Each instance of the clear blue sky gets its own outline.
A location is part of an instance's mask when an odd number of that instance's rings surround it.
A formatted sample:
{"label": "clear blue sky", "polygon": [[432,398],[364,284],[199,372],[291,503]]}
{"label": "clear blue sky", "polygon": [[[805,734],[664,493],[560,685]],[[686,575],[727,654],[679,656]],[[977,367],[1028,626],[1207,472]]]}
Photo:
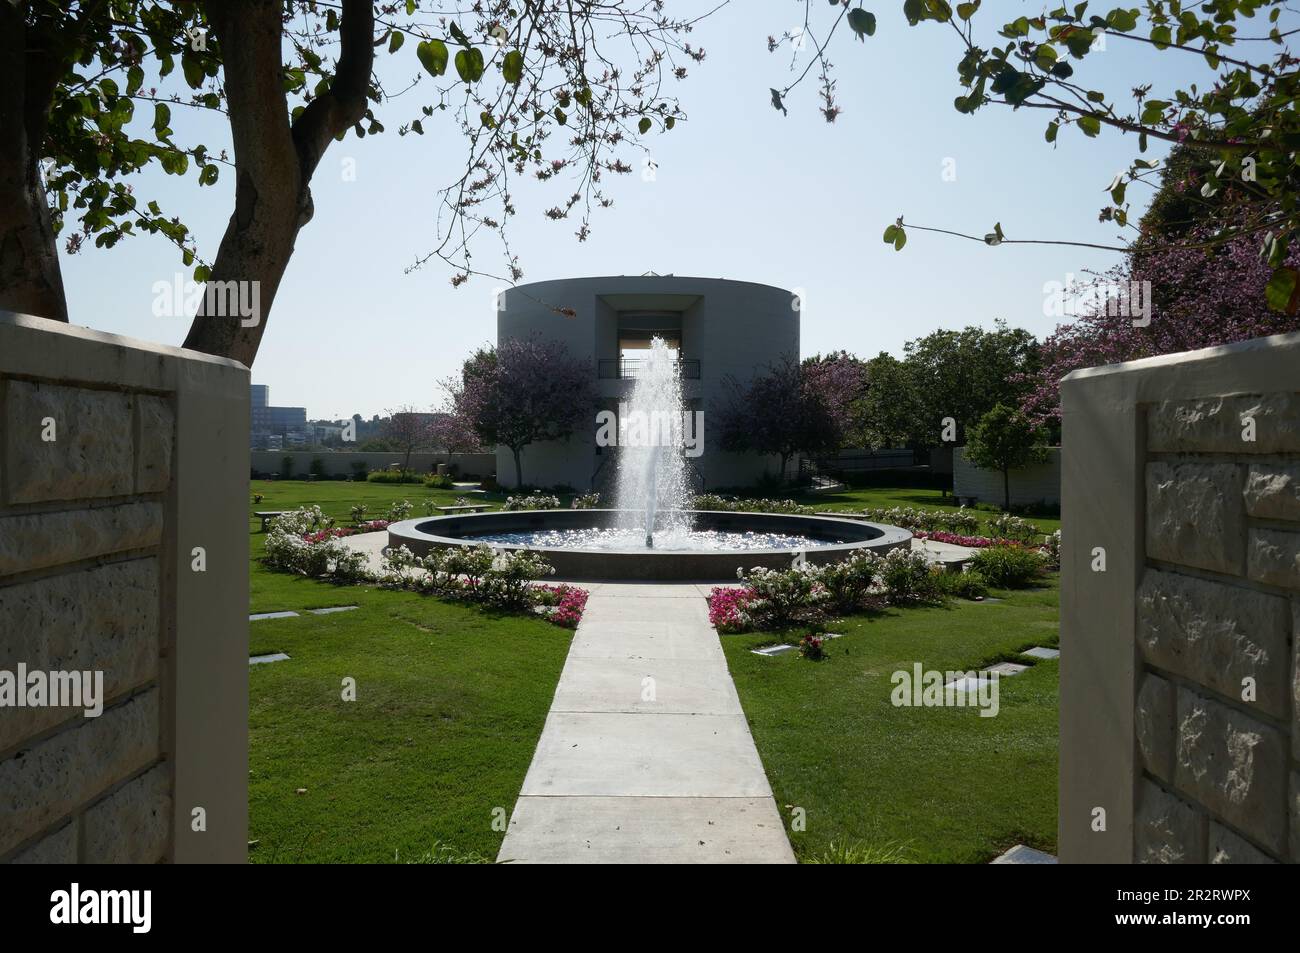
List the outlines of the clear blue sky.
{"label": "clear blue sky", "polygon": [[[1056,323],[1043,314],[1043,284],[1118,262],[1117,254],[1083,249],[1005,246],[997,249],[915,231],[901,254],[881,242],[881,231],[900,213],[912,222],[983,234],[997,220],[1011,238],[1065,238],[1114,244],[1117,228],[1096,222],[1107,184],[1136,154],[1136,138],[1106,130],[1094,141],[1064,130],[1056,149],[1043,141],[1047,112],[987,107],[971,118],[954,111],[956,38],[935,24],[909,29],[896,2],[882,4],[877,35],[864,44],[840,38],[833,52],[842,116],[830,125],[818,115],[814,75],[790,98],[788,117],[772,109],[768,89],[788,83],[789,52],[767,53],[766,36],[797,26],[801,5],[784,0],[746,0],[726,6],[690,37],[709,54],[676,89],[690,119],[651,141],[657,176],[645,182],[638,171],[606,182],[615,207],[595,212],[588,242],[575,240],[576,222],[549,222],[540,214],[571,191],[565,181],[522,186],[510,237],[528,281],[582,275],[668,273],[750,280],[806,290],[802,335],[804,354],[840,348],[868,357],[938,328],[990,324],[999,317],[1042,336]],[[442,398],[435,382],[453,373],[473,347],[495,338],[491,280],[475,279],[454,290],[441,263],[404,276],[404,266],[434,246],[437,190],[455,177],[465,150],[451,119],[426,121],[427,135],[400,138],[395,130],[412,106],[378,112],[389,132],[333,144],[312,181],[316,217],[301,233],[253,371],[253,381],[270,385],[272,404],[306,405],[310,417],[368,416],[399,405],[430,406]],[[148,236],[62,258],[73,322],[172,345],[184,339],[187,320],[152,316],[153,284],[184,270],[172,245]],[[1200,59],[1114,41],[1075,77],[1123,97],[1134,84],[1153,82],[1153,93],[1209,75]],[[214,189],[153,173],[136,181],[136,194],[156,198],[195,229],[203,255],[211,260],[233,205],[233,179],[228,170]],[[224,124],[194,110],[174,108],[178,141],[203,141],[213,150],[230,143]],[[385,77],[399,86],[419,69],[409,43],[396,57],[380,56]],[[1009,0],[997,0],[979,14],[988,29],[992,7],[1010,17],[1040,9]],[[477,251],[484,268],[500,264],[490,237]],[[668,0],[669,13],[689,14],[704,4]],[[356,182],[342,181],[341,161],[356,159]],[[1133,187],[1129,201],[1145,206],[1150,191]],[[946,158],[956,161],[956,181],[941,178]],[[1248,44],[1260,56],[1271,46]]]}

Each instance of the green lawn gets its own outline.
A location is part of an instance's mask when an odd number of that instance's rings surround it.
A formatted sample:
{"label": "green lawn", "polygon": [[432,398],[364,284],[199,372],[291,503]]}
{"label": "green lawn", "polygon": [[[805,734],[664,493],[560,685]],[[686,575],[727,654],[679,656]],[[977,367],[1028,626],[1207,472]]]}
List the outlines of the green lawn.
{"label": "green lawn", "polygon": [[1055,853],[1057,803],[1058,663],[1045,660],[1019,676],[1000,679],[999,715],[983,719],[974,708],[906,708],[891,704],[892,674],[920,662],[925,669],[967,671],[1001,660],[1027,661],[1014,653],[1033,645],[1058,645],[1057,586],[1053,583],[1034,590],[993,593],[1004,601],[978,604],[956,599],[949,607],[895,609],[838,622],[827,628],[845,635],[828,643],[830,658],[816,664],[789,653],[774,657],[757,656],[749,650],[781,640],[778,633],[721,636],[726,657],[778,804],[790,829],[794,806],[806,811],[806,831],[788,830],[797,855],[805,861],[845,846],[913,862],[985,863],[1017,842]]}
{"label": "green lawn", "polygon": [[[932,510],[956,510],[959,505],[951,495],[945,496],[940,490],[920,488],[889,488],[864,487],[850,488],[834,493],[815,494],[796,493],[792,496],[801,503],[823,510],[860,510],[867,508],[896,506]],[[1038,526],[1045,534],[1060,528],[1060,518],[1026,515],[1026,519]],[[1000,514],[1000,508],[981,503],[973,512],[984,523]],[[778,493],[778,497],[790,494]]]}
{"label": "green lawn", "polygon": [[[254,612],[358,604],[353,612],[250,622],[250,655],[285,651],[292,660],[250,667],[250,858],[254,862],[380,862],[459,858],[493,860],[504,833],[493,829],[495,808],[509,816],[535,749],[573,633],[534,618],[493,614],[419,595],[329,584],[266,571],[256,560],[263,546],[257,522],[249,522]],[[271,482],[252,485],[267,498],[251,509],[286,509],[315,502],[345,523],[353,501],[385,506],[390,499],[454,498],[456,494],[415,487],[339,482]],[[342,701],[342,679],[356,680],[356,701]]]}

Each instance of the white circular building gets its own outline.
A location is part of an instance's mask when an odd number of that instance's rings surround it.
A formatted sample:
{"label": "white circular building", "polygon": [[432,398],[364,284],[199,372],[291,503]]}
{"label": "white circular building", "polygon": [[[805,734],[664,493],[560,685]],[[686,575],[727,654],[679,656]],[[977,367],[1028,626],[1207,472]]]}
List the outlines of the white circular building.
{"label": "white circular building", "polygon": [[[603,409],[618,414],[620,399],[626,397],[652,338],[660,337],[677,353],[688,409],[703,413],[702,454],[690,460],[704,489],[754,484],[765,472],[776,475],[778,457],[724,452],[716,445],[716,428],[710,428],[710,418],[727,396],[725,381],[731,377],[743,385],[772,363],[799,356],[799,301],[790,291],[762,284],[720,279],[648,275],[567,279],[532,283],[505,290],[498,301],[497,342],[539,335],[562,342],[573,357],[589,363]],[[598,446],[596,413],[590,426],[564,441],[533,444],[522,450],[522,468],[529,484],[540,486],[566,485],[578,490],[601,489],[614,470],[616,449]],[[506,487],[516,484],[515,466],[510,450],[497,448],[497,480]]]}

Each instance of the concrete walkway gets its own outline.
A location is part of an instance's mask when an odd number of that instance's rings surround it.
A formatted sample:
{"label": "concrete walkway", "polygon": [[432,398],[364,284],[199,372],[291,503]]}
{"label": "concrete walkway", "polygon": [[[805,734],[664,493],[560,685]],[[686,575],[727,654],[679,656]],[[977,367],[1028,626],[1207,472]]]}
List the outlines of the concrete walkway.
{"label": "concrete walkway", "polygon": [[551,708],[497,859],[504,862],[793,863],[793,855],[724,659],[717,634],[708,622],[705,598],[709,587],[686,584],[604,584],[595,584],[566,661]]}

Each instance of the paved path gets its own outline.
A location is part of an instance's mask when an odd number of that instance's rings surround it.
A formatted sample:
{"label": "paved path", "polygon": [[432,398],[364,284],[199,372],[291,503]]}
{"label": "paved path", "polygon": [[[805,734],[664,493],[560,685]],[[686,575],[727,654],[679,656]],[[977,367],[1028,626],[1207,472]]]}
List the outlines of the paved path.
{"label": "paved path", "polygon": [[793,855],[724,659],[718,636],[707,621],[706,585],[595,584],[576,633],[539,743],[497,859],[515,862],[793,862]]}

